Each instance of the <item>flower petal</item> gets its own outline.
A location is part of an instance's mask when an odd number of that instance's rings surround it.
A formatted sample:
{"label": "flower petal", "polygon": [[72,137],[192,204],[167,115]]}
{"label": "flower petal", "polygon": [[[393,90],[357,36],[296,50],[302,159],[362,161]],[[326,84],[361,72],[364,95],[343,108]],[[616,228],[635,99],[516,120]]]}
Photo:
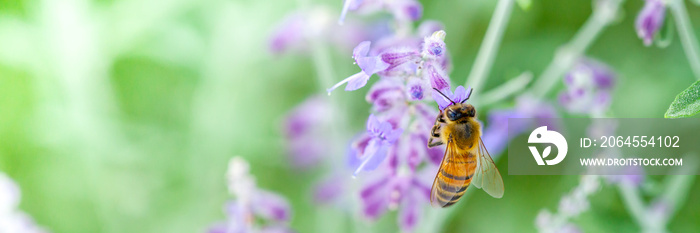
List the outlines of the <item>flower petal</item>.
{"label": "flower petal", "polygon": [[361,171],[371,171],[377,168],[385,159],[388,151],[388,147],[377,140],[372,140],[368,145],[362,158],[362,162],[358,168],[357,168],[353,174],[354,178]]}
{"label": "flower petal", "polygon": [[643,8],[640,12],[635,21],[635,25],[639,38],[643,39],[645,45],[650,46],[656,33],[662,26],[665,18],[665,11],[666,11],[664,3],[662,0],[646,0]]}
{"label": "flower petal", "polygon": [[347,91],[351,91],[356,90],[364,86],[367,82],[370,77],[370,76],[366,74],[362,71],[359,72],[341,81],[330,88],[326,90],[329,96],[333,90],[334,90],[342,85],[346,83],[348,83],[348,84],[345,89]]}
{"label": "flower petal", "polygon": [[422,217],[421,211],[421,207],[425,202],[420,201],[420,198],[416,195],[421,195],[416,192],[410,190],[403,199],[401,208],[399,211],[398,224],[402,232],[412,232]]}
{"label": "flower petal", "polygon": [[355,59],[357,64],[362,70],[364,72],[368,75],[370,75],[386,70],[390,65],[390,64],[386,62],[379,56],[371,56],[369,57],[356,57]]}
{"label": "flower petal", "polygon": [[284,52],[291,48],[299,47],[303,47],[303,45],[306,41],[304,38],[304,33],[306,26],[305,19],[301,12],[297,12],[286,17],[277,27],[269,39],[268,46],[270,51],[275,54],[279,54]]}
{"label": "flower petal", "polygon": [[376,219],[386,212],[388,206],[389,190],[389,186],[385,184],[390,183],[390,178],[388,174],[384,173],[381,173],[376,176],[370,177],[371,180],[363,183],[360,192],[360,198],[362,206],[362,210],[365,216],[370,219]]}
{"label": "flower petal", "polygon": [[411,101],[421,100],[424,98],[425,94],[428,90],[427,87],[429,86],[421,79],[413,78],[408,81],[406,87],[407,95]]}
{"label": "flower petal", "polygon": [[432,87],[446,94],[450,91],[449,77],[445,74],[443,70],[432,62],[426,62],[425,72],[424,72],[430,82]]}
{"label": "flower petal", "polygon": [[262,190],[258,190],[254,196],[251,205],[254,213],[266,219],[277,221],[286,221],[290,220],[291,214],[291,208],[287,200],[283,197],[275,193],[270,192]]}
{"label": "flower petal", "polygon": [[453,101],[458,103],[467,98],[467,93],[466,89],[462,86],[461,85],[456,88],[452,98]]}
{"label": "flower petal", "polygon": [[365,97],[366,101],[373,104],[373,110],[376,112],[383,112],[390,109],[395,106],[401,105],[406,106],[405,102],[406,96],[404,92],[403,85],[402,83],[395,79],[386,78],[382,78],[373,85],[368,93]]}
{"label": "flower petal", "polygon": [[[369,54],[371,41],[364,41],[360,43],[353,49],[353,58],[355,59],[365,57]],[[351,1],[353,0],[349,0]]]}
{"label": "flower petal", "polygon": [[350,79],[345,89],[345,91],[353,91],[365,86],[370,77],[370,76],[363,72],[361,72],[352,76],[354,77]]}
{"label": "flower petal", "polygon": [[440,110],[444,110],[446,108],[452,103],[441,94],[434,90],[431,93],[431,95],[438,105]]}
{"label": "flower petal", "polygon": [[343,176],[336,174],[320,182],[315,186],[314,191],[314,202],[321,204],[326,204],[332,202],[336,200],[346,191],[347,183]]}

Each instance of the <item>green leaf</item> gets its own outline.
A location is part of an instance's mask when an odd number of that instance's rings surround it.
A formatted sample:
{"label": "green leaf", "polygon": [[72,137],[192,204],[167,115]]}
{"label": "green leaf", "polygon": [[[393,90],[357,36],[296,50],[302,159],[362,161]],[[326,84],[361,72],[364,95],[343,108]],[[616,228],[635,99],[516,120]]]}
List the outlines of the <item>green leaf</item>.
{"label": "green leaf", "polygon": [[677,95],[675,99],[665,114],[665,118],[680,118],[689,117],[694,115],[700,112],[700,81],[697,81],[694,83],[684,91]]}
{"label": "green leaf", "polygon": [[671,17],[666,17],[664,24],[660,30],[656,32],[656,34],[654,37],[654,41],[656,46],[660,48],[664,48],[668,47],[671,43],[674,37],[675,31],[675,27],[673,21]]}
{"label": "green leaf", "polygon": [[532,4],[532,0],[516,0],[516,2],[521,9],[525,11],[529,10]]}

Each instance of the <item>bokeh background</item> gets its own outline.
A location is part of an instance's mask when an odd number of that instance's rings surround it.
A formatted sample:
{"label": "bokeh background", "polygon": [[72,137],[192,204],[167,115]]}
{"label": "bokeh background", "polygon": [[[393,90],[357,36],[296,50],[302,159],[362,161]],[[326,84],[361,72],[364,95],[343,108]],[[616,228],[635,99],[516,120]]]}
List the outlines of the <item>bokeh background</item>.
{"label": "bokeh background", "polygon": [[[290,226],[300,232],[315,232],[324,215],[338,213],[313,205],[311,188],[324,174],[324,169],[301,171],[290,168],[281,128],[284,115],[310,95],[324,94],[325,87],[318,84],[313,58],[307,53],[272,54],[268,49],[268,38],[283,16],[303,5],[325,5],[339,14],[342,1],[164,0],[73,0],[57,1],[0,0],[0,169],[18,182],[22,192],[21,209],[29,213],[41,225],[54,232],[202,232],[212,223],[223,219],[222,205],[229,198],[224,175],[228,160],[237,154],[247,159],[259,185],[288,197],[295,212]],[[677,37],[668,48],[645,47],[636,34],[633,21],[644,2],[640,0],[630,0],[625,3],[623,16],[602,34],[586,54],[609,64],[619,75],[611,109],[615,117],[642,118],[661,118],[675,96],[695,80]],[[486,88],[492,88],[528,69],[537,75],[551,62],[556,48],[568,41],[591,13],[591,1],[535,0],[529,10],[514,9]],[[534,232],[534,218],[541,208],[556,209],[560,198],[578,183],[578,176],[507,176],[507,157],[496,163],[503,173],[507,193],[503,199],[494,199],[482,192],[473,192],[447,221],[447,231]],[[447,35],[446,42],[453,59],[454,69],[450,76],[454,83],[465,83],[497,1],[487,0],[459,1],[422,0],[425,19],[439,20],[445,24]],[[591,210],[574,220],[586,232],[638,232],[638,228],[625,209],[616,188],[605,187],[591,198]],[[700,183],[691,188],[686,204],[670,222],[669,230],[673,232],[692,232],[700,229]],[[335,91],[349,117],[348,129],[363,131],[370,105],[364,102],[366,88],[353,92]],[[350,58],[350,48],[332,48],[329,59],[337,82],[358,71]],[[376,222],[377,231],[395,231],[395,212]],[[689,4],[689,15],[700,34],[700,7]],[[343,152],[329,151],[328,156],[343,156]],[[351,221],[338,221],[350,229]]]}

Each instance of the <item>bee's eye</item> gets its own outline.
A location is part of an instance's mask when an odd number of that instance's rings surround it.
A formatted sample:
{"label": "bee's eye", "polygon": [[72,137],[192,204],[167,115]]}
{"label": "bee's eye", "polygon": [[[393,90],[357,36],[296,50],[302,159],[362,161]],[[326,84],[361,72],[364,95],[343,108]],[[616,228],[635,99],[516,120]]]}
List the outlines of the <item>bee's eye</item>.
{"label": "bee's eye", "polygon": [[449,110],[451,111],[447,111],[447,116],[450,120],[454,120],[453,121],[457,119],[460,115],[457,111],[455,111]]}

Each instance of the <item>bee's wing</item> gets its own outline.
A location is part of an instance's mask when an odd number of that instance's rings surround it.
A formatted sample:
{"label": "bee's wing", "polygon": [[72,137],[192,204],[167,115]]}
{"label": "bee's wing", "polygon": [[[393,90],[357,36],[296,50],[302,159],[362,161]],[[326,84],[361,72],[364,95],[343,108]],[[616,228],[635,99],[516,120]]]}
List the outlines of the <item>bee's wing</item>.
{"label": "bee's wing", "polygon": [[455,144],[450,137],[447,143],[445,154],[432,186],[430,199],[433,206],[446,207],[456,203],[465,193],[477,168],[477,156],[474,154],[461,154],[459,153]]}
{"label": "bee's wing", "polygon": [[476,173],[474,179],[472,182],[477,188],[481,188],[490,195],[496,198],[501,198],[504,193],[504,186],[502,178],[493,160],[488,152],[485,147],[480,137],[479,139],[479,146],[477,150],[478,166],[477,164]]}

